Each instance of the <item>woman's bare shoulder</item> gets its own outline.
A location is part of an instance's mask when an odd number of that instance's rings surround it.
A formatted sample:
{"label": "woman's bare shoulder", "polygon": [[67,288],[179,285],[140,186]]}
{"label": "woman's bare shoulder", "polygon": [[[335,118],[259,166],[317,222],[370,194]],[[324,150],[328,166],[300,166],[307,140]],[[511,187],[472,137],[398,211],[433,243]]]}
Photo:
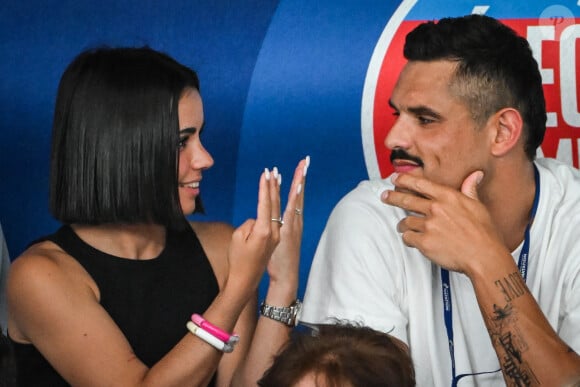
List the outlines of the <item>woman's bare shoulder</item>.
{"label": "woman's bare shoulder", "polygon": [[29,247],[19,256],[13,260],[9,274],[11,278],[18,278],[22,276],[35,280],[42,278],[48,279],[57,272],[65,270],[74,263],[70,262],[72,258],[57,245],[50,241],[43,241]]}
{"label": "woman's bare shoulder", "polygon": [[191,226],[199,238],[203,243],[216,243],[220,244],[225,242],[229,243],[232,234],[234,230],[233,226],[224,222],[190,222]]}
{"label": "woman's bare shoulder", "polygon": [[62,299],[69,299],[71,294],[76,298],[84,298],[91,301],[98,301],[98,290],[91,278],[77,261],[52,242],[44,241],[30,247],[12,262],[8,275],[7,292],[9,307],[11,313],[9,325],[12,338],[23,338],[17,333],[26,331],[26,321],[30,321],[33,315],[42,313],[46,306],[59,304]]}

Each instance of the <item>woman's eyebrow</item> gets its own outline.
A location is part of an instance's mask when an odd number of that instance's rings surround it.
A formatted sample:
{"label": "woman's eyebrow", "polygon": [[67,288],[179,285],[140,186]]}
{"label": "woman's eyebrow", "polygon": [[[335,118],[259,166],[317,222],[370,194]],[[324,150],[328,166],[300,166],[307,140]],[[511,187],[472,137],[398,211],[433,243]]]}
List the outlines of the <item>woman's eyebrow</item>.
{"label": "woman's eyebrow", "polygon": [[[198,130],[196,127],[190,127],[182,129],[181,129],[179,133],[181,135],[190,135],[195,134]],[[204,122],[199,130],[200,133],[202,132],[205,125],[205,123]]]}
{"label": "woman's eyebrow", "polygon": [[191,135],[196,133],[197,132],[197,128],[193,127],[189,127],[187,128],[181,129],[179,133],[181,135]]}

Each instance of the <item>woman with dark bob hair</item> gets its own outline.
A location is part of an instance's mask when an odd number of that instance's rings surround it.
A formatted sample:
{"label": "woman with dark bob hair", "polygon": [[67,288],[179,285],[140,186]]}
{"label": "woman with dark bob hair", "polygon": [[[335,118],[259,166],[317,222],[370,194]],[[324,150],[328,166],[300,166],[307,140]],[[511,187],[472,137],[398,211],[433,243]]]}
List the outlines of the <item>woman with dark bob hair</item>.
{"label": "woman with dark bob hair", "polygon": [[261,387],[415,387],[415,375],[412,360],[403,343],[389,335],[364,326],[346,322],[338,322],[334,324],[319,324],[310,331],[298,331],[276,357],[273,363],[258,383]]}
{"label": "woman with dark bob hair", "polygon": [[[284,215],[280,207],[281,176],[276,168],[264,170],[260,177],[256,220],[250,219],[236,229],[220,222],[189,222],[185,216],[201,210],[200,187],[203,172],[213,165],[213,159],[201,143],[200,135],[205,122],[197,74],[165,54],[146,48],[102,48],[83,52],[68,66],[60,82],[55,110],[52,139],[50,206],[53,216],[64,224],[53,234],[37,240],[13,263],[8,283],[9,313],[8,333],[15,353],[19,386],[205,386],[254,385],[279,347],[287,340],[300,305],[296,301],[304,187],[309,158],[300,161],[294,173]],[[262,316],[257,318],[257,286],[267,267],[270,281]]]}

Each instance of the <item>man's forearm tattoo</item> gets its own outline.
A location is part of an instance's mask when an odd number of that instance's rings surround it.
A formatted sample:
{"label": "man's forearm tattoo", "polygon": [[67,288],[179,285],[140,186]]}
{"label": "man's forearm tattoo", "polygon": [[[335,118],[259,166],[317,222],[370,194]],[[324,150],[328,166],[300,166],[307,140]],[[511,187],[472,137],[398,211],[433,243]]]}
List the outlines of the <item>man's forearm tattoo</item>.
{"label": "man's forearm tattoo", "polygon": [[525,294],[527,290],[525,283],[522,277],[518,271],[512,273],[506,277],[495,281],[494,283],[499,289],[508,303],[517,298]]}
{"label": "man's forearm tattoo", "polygon": [[518,320],[511,304],[509,303],[502,307],[495,304],[493,306],[493,311],[490,317],[491,323],[490,336],[496,348],[498,348],[498,358],[508,385],[513,386],[530,386],[539,384],[539,382],[523,357],[523,353],[528,350],[528,345],[523,339],[523,335],[518,331],[514,324]]}
{"label": "man's forearm tattoo", "polygon": [[518,271],[507,276],[494,281],[494,284],[504,297],[506,304],[502,306],[494,303],[490,318],[490,335],[498,354],[498,358],[508,385],[513,386],[530,386],[539,384],[538,380],[525,360],[524,353],[528,350],[528,346],[522,335],[517,328],[517,311],[514,311],[512,302],[528,292],[525,282]]}
{"label": "man's forearm tattoo", "polygon": [[501,327],[501,321],[510,317],[512,313],[512,308],[511,304],[507,304],[506,306],[502,308],[494,304],[493,307],[494,310],[492,319],[497,322],[498,322]]}

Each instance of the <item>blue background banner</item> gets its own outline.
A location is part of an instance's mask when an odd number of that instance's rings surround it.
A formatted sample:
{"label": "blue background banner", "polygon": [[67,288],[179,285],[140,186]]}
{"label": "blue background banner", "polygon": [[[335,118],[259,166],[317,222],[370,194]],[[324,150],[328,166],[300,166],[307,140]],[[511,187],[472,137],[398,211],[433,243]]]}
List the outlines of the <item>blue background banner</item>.
{"label": "blue background banner", "polygon": [[33,238],[51,231],[57,226],[48,213],[48,180],[50,149],[50,136],[55,95],[60,77],[66,66],[81,50],[102,45],[150,46],[167,53],[196,70],[200,76],[206,116],[205,144],[216,159],[215,165],[204,177],[204,199],[208,212],[207,218],[232,221],[234,192],[240,130],[248,88],[258,53],[272,16],[277,6],[277,1],[200,1],[178,0],[168,3],[150,0],[106,1],[65,1],[5,0],[0,6],[0,134],[0,217],[12,256],[18,255]]}
{"label": "blue background banner", "polygon": [[[101,45],[146,45],[165,52],[198,71],[206,117],[203,141],[217,163],[203,175],[202,193],[207,215],[196,215],[195,219],[218,220],[240,225],[246,218],[255,216],[258,178],[263,168],[277,166],[283,174],[284,201],[295,163],[307,154],[313,158],[306,187],[305,224],[299,293],[302,297],[308,271],[318,240],[331,210],[338,200],[361,180],[374,176],[368,165],[377,164],[377,155],[364,149],[363,143],[381,147],[382,139],[365,138],[364,117],[369,117],[388,106],[373,106],[366,111],[364,93],[369,91],[366,101],[374,102],[373,56],[380,66],[385,53],[380,52],[380,42],[389,23],[396,30],[401,23],[470,13],[478,6],[490,15],[504,19],[539,19],[541,15],[556,24],[562,9],[578,17],[578,4],[567,1],[556,4],[547,2],[454,1],[256,0],[225,1],[175,0],[169,3],[152,0],[99,1],[75,0],[3,0],[0,8],[0,219],[12,258],[18,256],[31,240],[51,232],[58,226],[48,213],[48,182],[51,122],[57,85],[64,68],[80,50]],[[383,65],[383,71],[391,71],[393,80],[398,72]],[[259,291],[265,290],[265,280]]]}

